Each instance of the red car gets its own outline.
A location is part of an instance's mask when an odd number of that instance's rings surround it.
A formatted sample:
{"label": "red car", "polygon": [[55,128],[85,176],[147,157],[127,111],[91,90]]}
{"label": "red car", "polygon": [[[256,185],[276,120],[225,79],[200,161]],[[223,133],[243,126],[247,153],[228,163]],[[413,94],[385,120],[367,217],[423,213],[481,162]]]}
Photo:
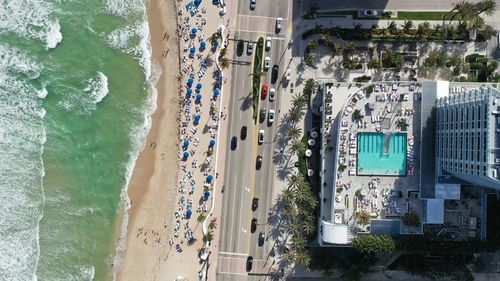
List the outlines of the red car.
{"label": "red car", "polygon": [[262,91],[261,93],[262,97],[266,97],[268,94],[269,85],[267,84],[263,84],[262,87]]}

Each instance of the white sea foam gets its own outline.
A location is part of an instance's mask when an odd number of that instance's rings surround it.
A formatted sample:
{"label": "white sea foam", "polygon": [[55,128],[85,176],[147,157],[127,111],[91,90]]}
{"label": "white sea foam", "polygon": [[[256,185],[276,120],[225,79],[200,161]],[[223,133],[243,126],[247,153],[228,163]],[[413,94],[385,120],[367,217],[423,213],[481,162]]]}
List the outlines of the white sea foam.
{"label": "white sea foam", "polygon": [[41,89],[42,90],[37,91],[37,96],[42,99],[44,99],[48,94],[48,92],[45,87]]}
{"label": "white sea foam", "polygon": [[43,200],[42,179],[44,172],[41,156],[46,139],[42,121],[44,113],[40,100],[37,96],[37,89],[30,84],[31,77],[38,77],[41,68],[29,55],[4,44],[0,44],[0,160],[0,215],[0,268],[0,280],[18,281],[16,280],[36,280],[35,272],[38,260],[39,253],[38,232],[39,222],[42,217]]}
{"label": "white sea foam", "polygon": [[143,0],[106,0],[104,7],[105,12],[113,15],[125,17],[132,15],[142,15],[146,12],[145,7]]}
{"label": "white sea foam", "polygon": [[45,43],[47,48],[54,48],[60,40],[61,42],[62,36],[59,30],[60,28],[57,20],[53,14],[54,8],[50,2],[41,0],[19,0],[15,1],[0,1],[0,29],[0,33],[7,32],[14,33],[26,39],[37,39]]}
{"label": "white sea foam", "polygon": [[107,96],[109,92],[108,85],[108,77],[101,72],[98,72],[96,77],[91,79],[87,81],[88,85],[87,86],[84,90],[84,92],[88,93],[91,100],[94,104],[96,104],[100,102]]}

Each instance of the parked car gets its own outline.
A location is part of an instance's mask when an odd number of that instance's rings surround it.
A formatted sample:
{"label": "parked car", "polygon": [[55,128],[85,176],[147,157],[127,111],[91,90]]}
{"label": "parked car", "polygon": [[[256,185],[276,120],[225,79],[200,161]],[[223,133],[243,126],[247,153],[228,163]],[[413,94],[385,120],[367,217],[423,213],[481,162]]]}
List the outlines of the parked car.
{"label": "parked car", "polygon": [[259,170],[260,170],[260,169],[262,165],[262,155],[258,155],[256,159],[256,169]]}
{"label": "parked car", "polygon": [[231,150],[235,150],[237,147],[237,137],[235,136],[233,136],[231,140]]}
{"label": "parked car", "polygon": [[254,197],[252,200],[252,211],[255,211],[258,207],[258,205],[259,199]]}
{"label": "parked car", "polygon": [[240,137],[242,140],[245,140],[247,136],[247,126],[242,126],[241,130]]}
{"label": "parked car", "polygon": [[260,111],[259,120],[261,124],[265,119],[266,115],[266,108],[262,108]]}
{"label": "parked car", "polygon": [[258,139],[258,143],[261,144],[264,142],[264,132],[265,134],[264,130],[260,130],[259,133]]}
{"label": "parked car", "polygon": [[270,110],[268,116],[268,124],[271,125],[273,124],[274,120],[275,111],[274,110]]}
{"label": "parked car", "polygon": [[270,57],[265,57],[264,64],[264,70],[268,70],[270,66]]}
{"label": "parked car", "polygon": [[281,30],[282,26],[282,18],[280,17],[276,19],[276,31],[278,34]]}
{"label": "parked car", "polygon": [[266,40],[265,45],[265,49],[266,51],[270,51],[272,42],[270,41],[272,41],[270,37],[267,37]]}
{"label": "parked car", "polygon": [[274,65],[272,69],[271,76],[271,82],[272,84],[276,83],[276,82],[278,78],[279,71],[279,67],[278,65]]}
{"label": "parked car", "polygon": [[378,12],[375,10],[364,10],[363,13],[364,16],[378,16]]}
{"label": "parked car", "polygon": [[255,218],[254,217],[251,221],[251,233],[254,233],[256,231],[257,225],[257,219]]}
{"label": "parked car", "polygon": [[275,89],[273,88],[272,87],[269,91],[269,101],[271,101],[271,102],[275,100]]}
{"label": "parked car", "polygon": [[287,83],[290,82],[291,78],[291,71],[289,68],[286,72],[285,78]]}
{"label": "parked car", "polygon": [[252,256],[248,256],[246,263],[246,271],[249,272],[252,270],[253,262],[253,258]]}
{"label": "parked car", "polygon": [[247,55],[252,55],[253,51],[253,44],[252,42],[248,42],[247,47]]}
{"label": "parked car", "polygon": [[243,53],[244,48],[244,44],[243,40],[239,40],[237,44],[237,48],[236,52],[238,56],[241,56]]}
{"label": "parked car", "polygon": [[259,233],[258,244],[259,246],[263,246],[263,245],[265,241],[265,234],[262,232]]}
{"label": "parked car", "polygon": [[268,84],[264,84],[263,83],[262,88],[261,94],[264,99],[266,97],[268,93],[269,86]]}
{"label": "parked car", "polygon": [[250,0],[250,10],[255,10],[256,6],[256,0]]}

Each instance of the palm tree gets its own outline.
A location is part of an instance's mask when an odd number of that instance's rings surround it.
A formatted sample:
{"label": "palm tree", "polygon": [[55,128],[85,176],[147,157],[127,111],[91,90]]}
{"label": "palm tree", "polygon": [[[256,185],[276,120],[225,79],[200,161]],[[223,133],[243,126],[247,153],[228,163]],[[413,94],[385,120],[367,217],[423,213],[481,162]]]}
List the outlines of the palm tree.
{"label": "palm tree", "polygon": [[395,35],[398,33],[397,24],[396,25],[395,21],[391,21],[388,26],[387,28],[390,34]]}
{"label": "palm tree", "polygon": [[298,223],[298,227],[299,226],[293,233],[291,240],[293,247],[296,250],[301,250],[305,249],[306,245],[307,245],[307,241],[303,234],[302,233],[302,224]]}
{"label": "palm tree", "polygon": [[296,217],[297,213],[296,209],[291,204],[287,204],[283,209],[282,213],[284,217],[290,220]]}
{"label": "palm tree", "polygon": [[307,54],[304,58],[304,63],[308,66],[313,66],[314,64],[314,56],[310,54]]}
{"label": "palm tree", "polygon": [[335,43],[331,45],[332,56],[336,56],[339,55],[342,48],[339,44]]}
{"label": "palm tree", "polygon": [[294,109],[298,109],[302,110],[307,103],[307,98],[305,94],[297,93],[292,98],[292,104]]}
{"label": "palm tree", "polygon": [[297,140],[294,140],[291,145],[290,150],[292,153],[293,154],[300,154],[304,152],[305,150],[305,145],[301,142]]}
{"label": "palm tree", "polygon": [[289,203],[293,202],[294,196],[293,191],[291,189],[287,188],[288,189],[283,190],[281,194],[281,199],[285,204],[289,204]]}
{"label": "palm tree", "polygon": [[303,92],[304,92],[305,96],[307,97],[307,101],[310,101],[312,93],[317,90],[318,84],[315,80],[311,78],[311,79],[306,80],[306,81]]}
{"label": "palm tree", "polygon": [[215,229],[217,225],[216,220],[215,218],[211,220],[208,226],[209,229],[211,230]]}
{"label": "palm tree", "polygon": [[357,49],[356,45],[352,42],[348,43],[345,50],[347,54],[347,56],[351,56],[356,50]]}
{"label": "palm tree", "polygon": [[451,23],[458,15],[462,16],[465,10],[470,9],[471,5],[469,2],[465,1],[460,1],[460,2],[455,4],[450,12],[447,13],[447,15],[452,13],[455,12],[451,18],[450,19],[449,23]]}
{"label": "palm tree", "polygon": [[283,254],[283,260],[284,260],[286,264],[290,265],[294,263],[295,263],[295,256],[296,258],[295,252],[291,251],[288,251]]}
{"label": "palm tree", "polygon": [[204,213],[201,213],[197,218],[197,222],[201,223],[205,220],[206,216]]}
{"label": "palm tree", "polygon": [[479,15],[483,13],[487,15],[488,16],[492,16],[494,13],[496,9],[496,1],[494,0],[481,0],[480,2],[476,3],[477,15]]}
{"label": "palm tree", "polygon": [[288,129],[287,136],[292,139],[297,140],[302,134],[302,130],[301,128],[296,126],[295,124]]}
{"label": "palm tree", "polygon": [[306,250],[303,250],[298,252],[297,251],[295,259],[296,263],[302,266],[307,269],[308,268],[310,267],[311,258],[309,254]]}
{"label": "palm tree", "polygon": [[421,38],[425,38],[429,36],[432,31],[430,27],[430,23],[426,21],[418,25],[417,32],[417,37]]}
{"label": "palm tree", "polygon": [[413,22],[410,20],[406,20],[403,25],[403,30],[405,34],[409,34],[410,31],[413,27]]}
{"label": "palm tree", "polygon": [[[301,232],[303,227],[303,224],[295,218],[295,219],[292,220],[290,224],[288,224],[288,228],[293,235],[295,236],[296,234]],[[293,242],[293,237],[292,240]]]}
{"label": "palm tree", "polygon": [[359,224],[364,225],[368,224],[370,220],[370,216],[368,212],[363,210],[356,213],[356,217],[358,225]]}
{"label": "palm tree", "polygon": [[296,124],[299,120],[300,121],[304,113],[303,113],[302,109],[296,108],[294,107],[289,113],[288,119],[292,124]]}
{"label": "palm tree", "polygon": [[222,58],[220,65],[222,69],[227,69],[225,68],[229,67],[230,62],[228,58]]}
{"label": "palm tree", "polygon": [[207,40],[208,42],[212,44],[213,44],[214,41],[220,39],[221,37],[220,33],[218,32],[213,33],[209,38],[208,36]]}
{"label": "palm tree", "polygon": [[308,47],[310,51],[312,51],[317,48],[319,44],[318,40],[312,40],[308,43]]}
{"label": "palm tree", "polygon": [[[293,198],[295,198],[295,194],[293,191],[299,188],[299,186],[303,185],[304,181],[304,179],[302,175],[298,173],[294,174],[293,174],[287,178],[288,184],[288,188],[289,188],[291,192],[292,190]],[[301,143],[299,142],[293,142],[296,143]]]}
{"label": "palm tree", "polygon": [[307,223],[303,225],[303,232],[308,236],[313,234],[316,229],[315,225],[312,223]]}

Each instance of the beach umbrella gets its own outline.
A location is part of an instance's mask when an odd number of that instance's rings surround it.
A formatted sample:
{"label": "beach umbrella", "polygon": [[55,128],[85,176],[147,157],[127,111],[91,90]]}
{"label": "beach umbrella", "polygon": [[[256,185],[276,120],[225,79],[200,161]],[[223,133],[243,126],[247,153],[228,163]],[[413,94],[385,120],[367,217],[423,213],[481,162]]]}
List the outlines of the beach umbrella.
{"label": "beach umbrella", "polygon": [[185,140],[183,144],[183,147],[187,148],[189,145],[189,141]]}
{"label": "beach umbrella", "polygon": [[191,208],[190,210],[189,208],[186,212],[186,216],[188,219],[191,218],[192,214]]}
{"label": "beach umbrella", "polygon": [[190,88],[193,83],[195,81],[191,78],[190,77],[187,81],[187,84]]}
{"label": "beach umbrella", "polygon": [[309,146],[314,146],[316,142],[314,139],[309,139],[308,142]]}
{"label": "beach umbrella", "polygon": [[195,0],[194,3],[194,5],[199,6],[201,4],[202,0]]}
{"label": "beach umbrella", "polygon": [[318,137],[318,133],[316,131],[312,131],[311,133],[311,137],[313,138],[317,138]]}
{"label": "beach umbrella", "polygon": [[309,157],[312,155],[312,151],[309,149],[308,148],[305,152],[305,154],[308,158]]}
{"label": "beach umbrella", "polygon": [[185,151],[183,154],[183,158],[186,159],[189,157],[189,152]]}
{"label": "beach umbrella", "polygon": [[219,95],[219,91],[220,90],[216,89],[213,91],[213,95],[217,97]]}
{"label": "beach umbrella", "polygon": [[217,46],[218,46],[219,43],[218,40],[213,40],[212,45]]}
{"label": "beach umbrella", "polygon": [[206,46],[206,42],[204,41],[203,40],[200,44],[201,48],[205,48]]}
{"label": "beach umbrella", "polygon": [[202,88],[202,84],[201,83],[197,83],[196,87],[197,89],[201,89]]}
{"label": "beach umbrella", "polygon": [[197,33],[197,28],[192,28],[191,32],[193,35]]}
{"label": "beach umbrella", "polygon": [[206,179],[208,181],[206,182],[211,182],[213,180],[213,176],[212,175],[208,175]]}
{"label": "beach umbrella", "polygon": [[193,91],[190,87],[188,90],[187,88],[187,94],[190,95],[191,95]]}
{"label": "beach umbrella", "polygon": [[203,200],[206,201],[207,201],[210,195],[210,192],[206,192],[205,191]]}
{"label": "beach umbrella", "polygon": [[209,141],[209,145],[211,146],[214,146],[216,142],[214,139],[212,139]]}
{"label": "beach umbrella", "polygon": [[191,47],[190,49],[190,53],[193,54],[195,53],[196,49],[195,47]]}
{"label": "beach umbrella", "polygon": [[197,94],[196,96],[196,100],[199,101],[202,99],[202,95],[201,94]]}
{"label": "beach umbrella", "polygon": [[213,85],[214,88],[219,88],[219,86],[220,86],[218,82],[214,82]]}
{"label": "beach umbrella", "polygon": [[201,116],[197,114],[194,116],[194,120],[197,124],[200,120]]}

